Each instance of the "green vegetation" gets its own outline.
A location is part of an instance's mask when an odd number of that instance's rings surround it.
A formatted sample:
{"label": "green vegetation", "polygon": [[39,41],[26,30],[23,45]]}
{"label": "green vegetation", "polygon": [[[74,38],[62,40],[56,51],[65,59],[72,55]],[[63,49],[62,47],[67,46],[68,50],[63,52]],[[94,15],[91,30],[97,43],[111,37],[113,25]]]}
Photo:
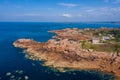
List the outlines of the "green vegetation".
{"label": "green vegetation", "polygon": [[119,56],[120,48],[120,44],[115,44],[114,47],[114,51],[113,55],[118,56]]}
{"label": "green vegetation", "polygon": [[107,52],[112,52],[116,50],[117,52],[119,50],[120,52],[120,47],[115,49],[115,44],[108,44],[110,43],[102,44],[94,44],[87,42],[86,42],[82,44],[84,46],[82,48],[87,50],[92,49],[94,51]]}
{"label": "green vegetation", "polygon": [[101,37],[105,36],[110,37],[110,39],[109,43],[112,39],[112,43],[113,41],[116,42],[120,42],[120,29],[99,29],[92,34],[97,37],[98,37],[102,38]]}
{"label": "green vegetation", "polygon": [[110,31],[109,30],[109,34],[113,34],[115,38],[115,41],[120,42],[120,30],[119,29],[115,30],[114,29]]}
{"label": "green vegetation", "polygon": [[85,32],[88,36],[91,32],[92,36],[92,38],[98,38],[99,42],[98,42],[95,44],[92,43],[94,42],[87,41],[83,41],[82,44],[82,48],[88,50],[89,51],[91,49],[95,51],[109,52],[113,52],[117,54],[114,55],[118,55],[118,54],[120,51],[120,29],[116,28],[99,28],[101,29],[97,29],[89,30],[91,29],[87,30],[84,30],[84,34]]}

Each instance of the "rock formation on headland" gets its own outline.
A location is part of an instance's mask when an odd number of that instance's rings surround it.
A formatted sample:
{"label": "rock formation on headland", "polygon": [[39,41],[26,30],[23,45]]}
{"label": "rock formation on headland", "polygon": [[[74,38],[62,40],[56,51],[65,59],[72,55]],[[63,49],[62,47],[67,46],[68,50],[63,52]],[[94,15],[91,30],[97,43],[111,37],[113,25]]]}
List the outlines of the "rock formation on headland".
{"label": "rock formation on headland", "polygon": [[13,45],[16,47],[25,49],[25,52],[29,59],[37,60],[41,60],[45,61],[44,64],[45,66],[49,66],[53,67],[57,69],[63,68],[81,69],[96,70],[108,72],[115,74],[116,76],[120,76],[120,57],[118,56],[114,56],[114,59],[112,56],[112,52],[108,53],[109,52],[95,51],[92,49],[87,49],[83,48],[83,41],[91,41],[93,34],[91,34],[95,31],[90,32],[90,30],[85,30],[85,31],[75,28],[73,29],[67,29],[51,31],[49,32],[53,32],[57,34],[57,35],[52,38],[54,39],[51,39],[46,42],[37,42],[31,39],[20,39],[14,42]]}

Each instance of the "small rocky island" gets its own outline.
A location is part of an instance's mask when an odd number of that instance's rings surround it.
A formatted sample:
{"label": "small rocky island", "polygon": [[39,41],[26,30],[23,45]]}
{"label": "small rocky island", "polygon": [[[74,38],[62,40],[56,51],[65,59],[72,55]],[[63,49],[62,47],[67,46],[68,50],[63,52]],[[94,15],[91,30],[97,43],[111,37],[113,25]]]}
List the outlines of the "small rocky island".
{"label": "small rocky island", "polygon": [[82,29],[75,28],[69,29],[71,28],[65,28],[67,29],[49,31],[49,32],[54,33],[56,33],[56,35],[51,39],[46,42],[37,42],[32,39],[20,39],[14,42],[13,45],[16,47],[24,49],[25,51],[26,56],[30,59],[35,60],[39,60],[44,61],[44,63],[43,65],[52,67],[59,70],[64,71],[64,68],[76,69],[81,70],[95,70],[112,73],[113,74],[118,77],[120,77],[120,53],[119,55],[120,47],[120,29],[110,28],[88,29],[90,28]]}

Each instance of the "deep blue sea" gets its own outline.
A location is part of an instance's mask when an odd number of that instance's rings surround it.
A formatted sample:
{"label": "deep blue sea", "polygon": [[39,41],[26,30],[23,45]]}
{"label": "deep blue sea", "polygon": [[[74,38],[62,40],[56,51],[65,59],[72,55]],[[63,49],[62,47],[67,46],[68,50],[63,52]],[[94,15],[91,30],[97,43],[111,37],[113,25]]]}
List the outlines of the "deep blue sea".
{"label": "deep blue sea", "polygon": [[74,27],[82,29],[85,28],[94,28],[107,27],[116,28],[120,28],[120,24],[110,23],[90,23],[92,22],[86,23],[63,23],[41,22],[0,22],[0,80],[114,80],[114,76],[107,73],[100,72],[96,71],[83,71],[85,70],[79,71],[73,71],[61,73],[57,71],[51,69],[47,67],[41,66],[42,62],[38,61],[33,61],[26,58],[23,52],[23,50],[16,48],[13,46],[13,42],[21,38],[26,38],[35,39],[33,40],[44,42],[51,38],[51,37],[56,34],[50,33],[49,33],[46,31],[53,30],[57,30],[65,28],[72,28]]}

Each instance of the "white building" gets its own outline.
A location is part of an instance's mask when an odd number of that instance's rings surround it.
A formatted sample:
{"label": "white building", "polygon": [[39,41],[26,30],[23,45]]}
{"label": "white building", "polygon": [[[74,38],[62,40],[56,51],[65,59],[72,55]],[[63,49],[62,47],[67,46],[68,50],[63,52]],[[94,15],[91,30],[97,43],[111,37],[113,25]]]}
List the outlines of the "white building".
{"label": "white building", "polygon": [[100,43],[100,39],[98,38],[93,38],[92,41],[93,44],[97,44]]}
{"label": "white building", "polygon": [[103,36],[102,39],[103,41],[110,40],[110,37],[106,36]]}

